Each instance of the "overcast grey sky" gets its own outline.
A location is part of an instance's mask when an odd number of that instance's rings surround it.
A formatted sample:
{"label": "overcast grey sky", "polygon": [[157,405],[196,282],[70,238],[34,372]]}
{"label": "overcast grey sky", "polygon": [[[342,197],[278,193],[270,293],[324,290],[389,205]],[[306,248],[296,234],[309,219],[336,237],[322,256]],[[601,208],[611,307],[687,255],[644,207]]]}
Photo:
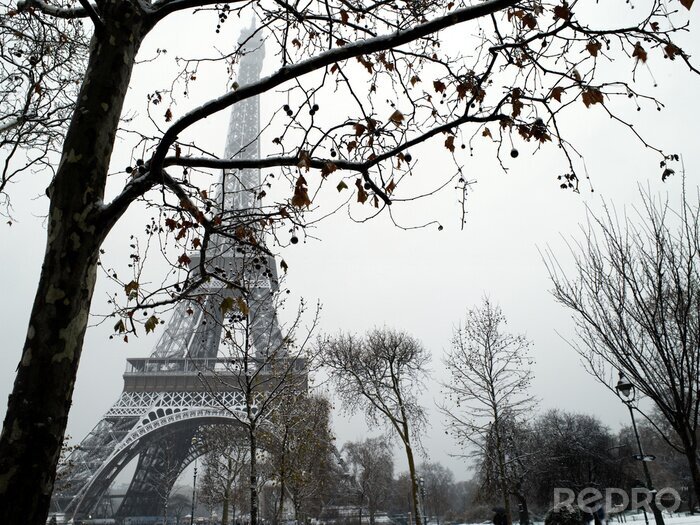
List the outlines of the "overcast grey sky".
{"label": "overcast grey sky", "polygon": [[[594,193],[583,180],[580,194],[560,190],[556,177],[563,169],[554,160],[554,145],[533,157],[533,144],[522,146],[518,159],[506,159],[507,174],[495,163],[493,146],[484,139],[467,162],[468,177],[477,180],[467,201],[468,217],[462,231],[457,193],[451,188],[420,202],[394,205],[395,215],[405,226],[438,219],[445,229],[399,230],[384,217],[365,224],[354,224],[342,210],[319,225],[313,233],[316,238],[282,250],[290,269],[286,283],[295,297],[323,303],[322,331],[360,331],[384,325],[408,331],[423,342],[432,355],[432,379],[425,396],[432,423],[424,442],[429,459],[448,465],[460,480],[470,476],[465,463],[449,456],[459,452],[447,435],[433,403],[440,399],[439,381],[446,379],[441,362],[443,352],[449,345],[453,327],[462,319],[466,308],[477,304],[485,293],[500,304],[513,332],[525,333],[533,342],[535,380],[532,393],[540,399],[539,411],[555,407],[595,414],[614,430],[627,423],[624,406],[584,371],[577,356],[560,336],[571,337],[570,315],[553,302],[538,248],[549,246],[566,256],[563,236],[575,235],[588,206],[597,211],[605,198],[621,209],[639,202],[639,183],[676,199],[681,187],[680,174],[661,184],[658,160],[621,126],[613,124],[600,107],[587,109],[580,103],[567,117],[569,140],[584,154]],[[0,225],[3,254],[0,264],[0,319],[3,341],[0,357],[0,398],[5,399],[10,390],[19,358],[44,249],[45,233],[42,217],[48,201],[41,195],[48,181],[39,176],[13,187],[16,221],[12,226]],[[629,107],[636,129],[668,151],[682,153],[689,187],[695,192],[700,171],[698,91],[700,79],[687,73],[680,63],[670,64],[657,56],[637,75],[667,106],[661,113],[649,107],[638,113]],[[126,357],[148,356],[157,338],[145,335],[126,344],[108,340],[112,322],[88,330],[67,433],[80,441],[120,394]],[[414,176],[427,184],[454,170],[440,141],[414,153],[418,161]],[[105,261],[119,261],[127,253],[129,233],[142,230],[143,210],[136,209],[107,240]],[[362,423],[362,417],[349,418],[337,411],[333,419],[339,444],[372,434]],[[145,92],[153,89],[155,74],[145,67],[137,69],[129,102],[131,108],[142,113]],[[141,54],[151,57],[156,47],[177,47],[177,19],[148,39]],[[226,115],[209,119],[200,130],[209,137],[211,150],[222,151]],[[114,290],[101,278],[94,299],[95,312],[109,312],[105,298]],[[114,159],[115,169],[128,165],[129,148],[118,147]],[[281,95],[262,104],[268,113],[285,102]],[[696,33],[685,47],[700,57],[700,42]],[[321,113],[340,101],[320,100]],[[630,71],[634,63],[629,59],[614,66]],[[397,469],[403,468],[397,452]],[[659,86],[653,89],[652,73]]]}

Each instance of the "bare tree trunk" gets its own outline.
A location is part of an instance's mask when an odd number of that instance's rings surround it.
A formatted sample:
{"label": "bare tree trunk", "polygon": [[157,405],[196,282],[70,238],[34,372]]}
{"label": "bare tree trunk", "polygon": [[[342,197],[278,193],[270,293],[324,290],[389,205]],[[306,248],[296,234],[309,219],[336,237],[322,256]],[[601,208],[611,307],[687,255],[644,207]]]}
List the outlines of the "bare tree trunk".
{"label": "bare tree trunk", "polygon": [[109,11],[109,23],[95,32],[92,42],[89,61],[75,112],[65,138],[60,164],[48,191],[50,199],[46,251],[23,350],[0,438],[0,522],[8,524],[44,525],[47,518],[56,469],[64,436],[96,278],[96,266],[99,248],[109,229],[101,215],[101,207],[114,140],[137,51],[145,33],[140,14],[130,2],[103,2],[103,9]]}
{"label": "bare tree trunk", "polygon": [[221,519],[222,524],[226,524],[228,523],[228,519],[229,505],[228,499],[224,499],[223,503],[222,514],[222,521]]}
{"label": "bare tree trunk", "polygon": [[232,475],[233,467],[233,462],[231,458],[227,456],[227,476],[226,483],[224,489],[224,493],[222,513],[222,525],[228,525],[229,504],[230,500],[233,481]]}
{"label": "bare tree trunk", "polygon": [[519,492],[514,492],[513,494],[517,499],[521,508],[519,511],[519,521],[520,525],[528,525],[530,520],[529,517],[529,511],[526,498]]}
{"label": "bare tree trunk", "polygon": [[[692,489],[688,487],[689,496],[693,490],[695,497],[695,501],[700,501],[700,470],[697,459],[697,453],[691,446],[684,443],[684,450],[688,463],[693,485]],[[692,513],[693,509],[691,503],[691,498],[689,497],[690,512]]]}
{"label": "bare tree trunk", "polygon": [[[493,422],[494,432],[496,436],[496,456],[498,459],[498,475],[500,478],[501,494],[503,498],[503,508],[505,509],[506,517],[506,524],[511,525],[512,521],[510,513],[510,493],[508,490],[508,484],[506,478],[506,469],[505,465],[506,461],[505,454],[503,451],[503,443],[501,440],[501,428],[499,424],[498,410],[494,405],[493,414]],[[496,393],[491,389],[491,397],[495,402],[496,398]]]}
{"label": "bare tree trunk", "polygon": [[276,525],[280,520],[281,519],[284,507],[285,491],[286,490],[285,477],[286,473],[283,467],[280,473],[280,491],[279,502],[278,507],[275,513],[275,519]]}
{"label": "bare tree trunk", "polygon": [[682,442],[684,451],[687,459],[695,493],[695,500],[700,502],[700,467],[698,463],[698,450],[697,435],[694,430],[694,426],[691,421],[688,421],[685,426],[682,436]]}
{"label": "bare tree trunk", "polygon": [[405,440],[404,444],[409,468],[409,473],[411,478],[412,490],[412,498],[415,516],[415,521],[416,525],[423,525],[423,518],[422,511],[420,507],[418,481],[416,475],[415,463],[412,450],[408,436],[408,429],[406,428]]}
{"label": "bare tree trunk", "polygon": [[250,525],[257,525],[258,509],[257,473],[257,438],[255,434],[255,427],[249,428],[250,460]]}

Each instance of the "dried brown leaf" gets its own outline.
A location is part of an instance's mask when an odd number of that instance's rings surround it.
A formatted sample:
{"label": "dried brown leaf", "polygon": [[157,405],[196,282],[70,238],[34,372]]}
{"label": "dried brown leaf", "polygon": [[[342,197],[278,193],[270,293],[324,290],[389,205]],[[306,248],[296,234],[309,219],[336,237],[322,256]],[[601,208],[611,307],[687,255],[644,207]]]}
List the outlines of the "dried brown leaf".
{"label": "dried brown leaf", "polygon": [[398,110],[395,110],[389,118],[389,120],[398,126],[402,123],[405,119],[404,115]]}
{"label": "dried brown leaf", "polygon": [[136,293],[139,288],[139,284],[134,279],[124,286],[124,287],[126,295],[129,296],[133,293]]}
{"label": "dried brown leaf", "polygon": [[598,57],[598,53],[601,49],[603,45],[599,42],[591,40],[586,46],[586,48],[593,57]]}
{"label": "dried brown leaf", "polygon": [[533,15],[528,13],[522,17],[522,22],[524,26],[531,30],[533,30],[537,27],[537,23],[536,19]]}
{"label": "dried brown leaf", "polygon": [[570,18],[571,14],[568,3],[565,0],[562,5],[554,7],[553,11],[555,20],[559,19],[566,20]]}
{"label": "dried brown leaf", "polygon": [[247,316],[249,312],[249,308],[247,304],[243,298],[239,297],[236,298],[236,303],[238,307],[242,314]]}
{"label": "dried brown leaf", "polygon": [[145,323],[144,327],[147,334],[154,331],[156,327],[159,323],[159,319],[154,315],[151,315]]}
{"label": "dried brown leaf", "polygon": [[666,55],[669,59],[674,60],[676,55],[680,55],[681,53],[681,49],[677,47],[677,46],[670,42],[664,47],[665,56]]}
{"label": "dried brown leaf", "polygon": [[634,50],[632,54],[632,56],[640,60],[644,63],[647,61],[647,53],[645,49],[644,49],[639,41],[635,45]]}
{"label": "dried brown leaf", "polygon": [[552,90],[550,94],[550,97],[561,103],[561,96],[564,92],[563,88],[559,86],[555,86]]}
{"label": "dried brown leaf", "polygon": [[589,107],[597,103],[604,104],[604,99],[603,95],[601,91],[595,88],[588,88],[582,92],[582,100],[586,107]]}
{"label": "dried brown leaf", "polygon": [[368,195],[363,186],[363,184],[362,179],[358,178],[355,183],[355,184],[357,188],[357,200],[358,202],[363,204],[367,201]]}
{"label": "dried brown leaf", "polygon": [[[304,169],[308,172],[311,166],[311,160],[307,151],[306,150],[302,150],[299,155],[299,161],[297,165],[300,169]],[[304,183],[305,185],[305,180]]]}

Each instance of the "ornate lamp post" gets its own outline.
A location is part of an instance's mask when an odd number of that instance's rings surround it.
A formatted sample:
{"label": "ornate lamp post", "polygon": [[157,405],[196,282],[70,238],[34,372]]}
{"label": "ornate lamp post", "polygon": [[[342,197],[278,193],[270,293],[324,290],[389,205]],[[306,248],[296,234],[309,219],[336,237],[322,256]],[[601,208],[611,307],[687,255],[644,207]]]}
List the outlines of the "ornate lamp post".
{"label": "ornate lamp post", "polygon": [[[195,508],[196,494],[197,465],[197,458],[195,455],[194,463],[193,486],[191,514],[190,525],[193,525]],[[194,436],[191,441],[192,446],[195,447],[198,442]]]}
{"label": "ornate lamp post", "polygon": [[[638,447],[639,454],[633,457],[642,463],[647,489],[651,496],[650,506],[654,515],[655,521],[657,525],[665,525],[661,511],[656,504],[656,491],[653,487],[651,476],[646,462],[655,460],[655,456],[644,453],[637,427],[633,409],[636,398],[636,390],[633,385],[621,370],[619,373],[619,379],[615,388],[621,400],[627,405],[630,415],[634,432]],[[645,520],[648,525],[648,520],[645,513]]]}
{"label": "ornate lamp post", "polygon": [[419,485],[420,489],[421,505],[420,514],[421,512],[421,519],[422,525],[427,525],[427,521],[425,507],[425,482],[424,477],[420,476],[418,480]]}

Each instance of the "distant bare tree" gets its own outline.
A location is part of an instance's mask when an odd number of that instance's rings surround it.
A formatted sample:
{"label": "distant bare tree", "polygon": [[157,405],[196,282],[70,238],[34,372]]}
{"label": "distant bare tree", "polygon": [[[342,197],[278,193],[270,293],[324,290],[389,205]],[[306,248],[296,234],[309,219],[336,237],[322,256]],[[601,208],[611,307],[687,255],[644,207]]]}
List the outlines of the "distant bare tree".
{"label": "distant bare tree", "polygon": [[700,500],[700,467],[698,463],[698,437],[696,431],[699,422],[700,402],[698,379],[700,372],[700,224],[700,206],[697,198],[691,203],[684,192],[681,204],[676,209],[665,199],[640,190],[642,205],[630,216],[625,212],[621,217],[607,205],[601,215],[590,214],[580,240],[574,240],[569,247],[573,260],[571,270],[559,262],[550,250],[545,255],[555,299],[572,311],[578,338],[572,345],[584,359],[589,371],[610,389],[614,389],[610,379],[612,371],[622,371],[641,394],[651,400],[673,431],[668,433],[651,418],[646,418],[673,447],[687,458],[695,490],[696,499]]}
{"label": "distant bare tree", "polygon": [[223,509],[221,519],[222,524],[228,525],[230,507],[233,506],[233,519],[235,519],[236,500],[242,497],[243,487],[241,482],[249,465],[249,449],[244,430],[230,426],[214,426],[207,429],[202,438],[203,446],[207,451],[203,461],[203,474],[199,489],[199,500],[211,507],[222,505]]}
{"label": "distant bare tree", "polygon": [[275,521],[281,520],[285,499],[288,494],[293,505],[295,519],[301,524],[313,509],[320,512],[321,501],[331,488],[335,447],[331,426],[331,403],[325,397],[304,392],[289,392],[271,416],[271,430],[261,432],[261,443],[267,452],[270,465],[271,477],[279,487],[278,498],[274,514]]}
{"label": "distant bare tree", "polygon": [[[651,452],[656,457],[655,461],[649,463],[648,467],[654,482],[659,487],[671,487],[677,490],[686,504],[686,508],[692,513],[696,506],[694,502],[695,498],[687,458],[676,450],[669,446],[656,429],[646,422],[642,422],[636,426],[646,452]],[[638,452],[638,446],[632,425],[621,428],[618,435],[622,475],[628,480],[635,481],[634,485],[639,486],[640,476],[639,462],[633,458]]]}
{"label": "distant bare tree", "polygon": [[454,331],[451,350],[447,354],[444,362],[450,374],[450,381],[443,384],[448,403],[441,404],[440,409],[447,419],[448,428],[461,446],[476,448],[474,453],[481,461],[495,466],[496,480],[510,524],[510,494],[514,488],[508,481],[513,477],[508,473],[516,464],[516,458],[508,456],[507,451],[514,448],[508,443],[512,434],[506,431],[509,426],[516,425],[519,415],[531,408],[534,399],[527,393],[532,377],[531,367],[532,361],[528,354],[530,343],[523,335],[513,335],[503,330],[507,320],[499,307],[493,304],[488,298],[484,298],[481,305],[467,311],[465,324]]}
{"label": "distant bare tree", "polygon": [[269,326],[255,327],[255,323],[264,323],[266,319],[256,308],[262,309],[270,307],[264,304],[239,305],[232,300],[231,311],[226,311],[223,323],[224,335],[223,344],[229,358],[225,365],[225,371],[216,372],[208,378],[203,376],[210,392],[215,395],[223,384],[228,389],[241,391],[243,396],[243,412],[234,409],[221,400],[221,405],[244,429],[249,450],[248,454],[250,505],[250,523],[255,525],[258,519],[260,482],[258,464],[262,451],[259,441],[263,427],[284,403],[287,396],[300,394],[307,391],[308,367],[312,359],[309,341],[318,321],[318,306],[306,334],[297,333],[305,310],[302,302],[293,323],[287,327],[283,336],[273,317],[267,320]]}
{"label": "distant bare tree", "polygon": [[173,451],[171,447],[161,446],[158,450],[158,456],[157,460],[158,468],[154,469],[144,481],[146,486],[155,494],[158,499],[162,509],[163,522],[168,523],[169,504],[174,485],[181,472],[181,463],[180,459]]}
{"label": "distant bare tree", "polygon": [[454,482],[454,476],[452,471],[439,463],[429,462],[423,462],[419,467],[419,473],[424,480],[425,494],[425,499],[424,504],[426,515],[431,516],[440,524],[441,520],[448,512],[454,496],[453,490]]}
{"label": "distant bare tree", "polygon": [[625,476],[622,468],[621,451],[612,432],[594,416],[557,410],[549,410],[532,421],[527,430],[530,435],[528,448],[532,453],[528,462],[531,475],[528,480],[529,491],[533,500],[545,509],[551,505],[552,494],[555,487],[569,488],[577,492],[588,487],[630,487],[629,479]]}
{"label": "distant bare tree", "polygon": [[347,442],[344,448],[345,455],[359,494],[359,506],[361,510],[366,501],[370,525],[374,525],[376,512],[389,498],[393,485],[393,454],[390,443],[385,438],[376,437],[354,442]]}
{"label": "distant bare tree", "polygon": [[392,514],[404,514],[411,511],[412,505],[412,483],[411,478],[408,472],[400,472],[397,476],[393,483],[393,488],[390,501],[387,507]]}
{"label": "distant bare tree", "polygon": [[[479,489],[477,493],[478,499],[483,502],[490,501],[495,497],[502,498],[504,485],[509,495],[514,497],[519,505],[519,520],[522,525],[526,525],[529,521],[529,489],[532,481],[530,475],[533,469],[533,452],[531,446],[531,434],[524,418],[514,418],[507,411],[502,413],[497,426],[492,424],[487,433],[482,449],[490,452],[477,454],[477,472],[476,479]],[[501,457],[505,458],[503,464],[499,461]]]}
{"label": "distant bare tree", "polygon": [[393,430],[403,446],[406,454],[412,486],[413,509],[417,525],[424,525],[418,497],[418,485],[413,445],[420,442],[420,433],[426,423],[424,408],[420,405],[418,397],[424,387],[423,382],[428,376],[427,365],[430,357],[420,342],[404,332],[384,328],[371,330],[364,337],[348,334],[342,334],[321,342],[322,358],[345,409],[350,412],[363,411],[371,424],[383,423]]}
{"label": "distant bare tree", "polygon": [[452,521],[463,523],[477,522],[479,519],[483,518],[483,514],[478,514],[479,507],[474,503],[475,495],[477,488],[476,481],[472,480],[454,482],[452,490],[452,496],[450,514]]}
{"label": "distant bare tree", "polygon": [[171,514],[176,520],[176,524],[180,525],[181,519],[187,510],[191,505],[191,499],[187,496],[181,493],[175,493],[170,496],[168,504]]}

